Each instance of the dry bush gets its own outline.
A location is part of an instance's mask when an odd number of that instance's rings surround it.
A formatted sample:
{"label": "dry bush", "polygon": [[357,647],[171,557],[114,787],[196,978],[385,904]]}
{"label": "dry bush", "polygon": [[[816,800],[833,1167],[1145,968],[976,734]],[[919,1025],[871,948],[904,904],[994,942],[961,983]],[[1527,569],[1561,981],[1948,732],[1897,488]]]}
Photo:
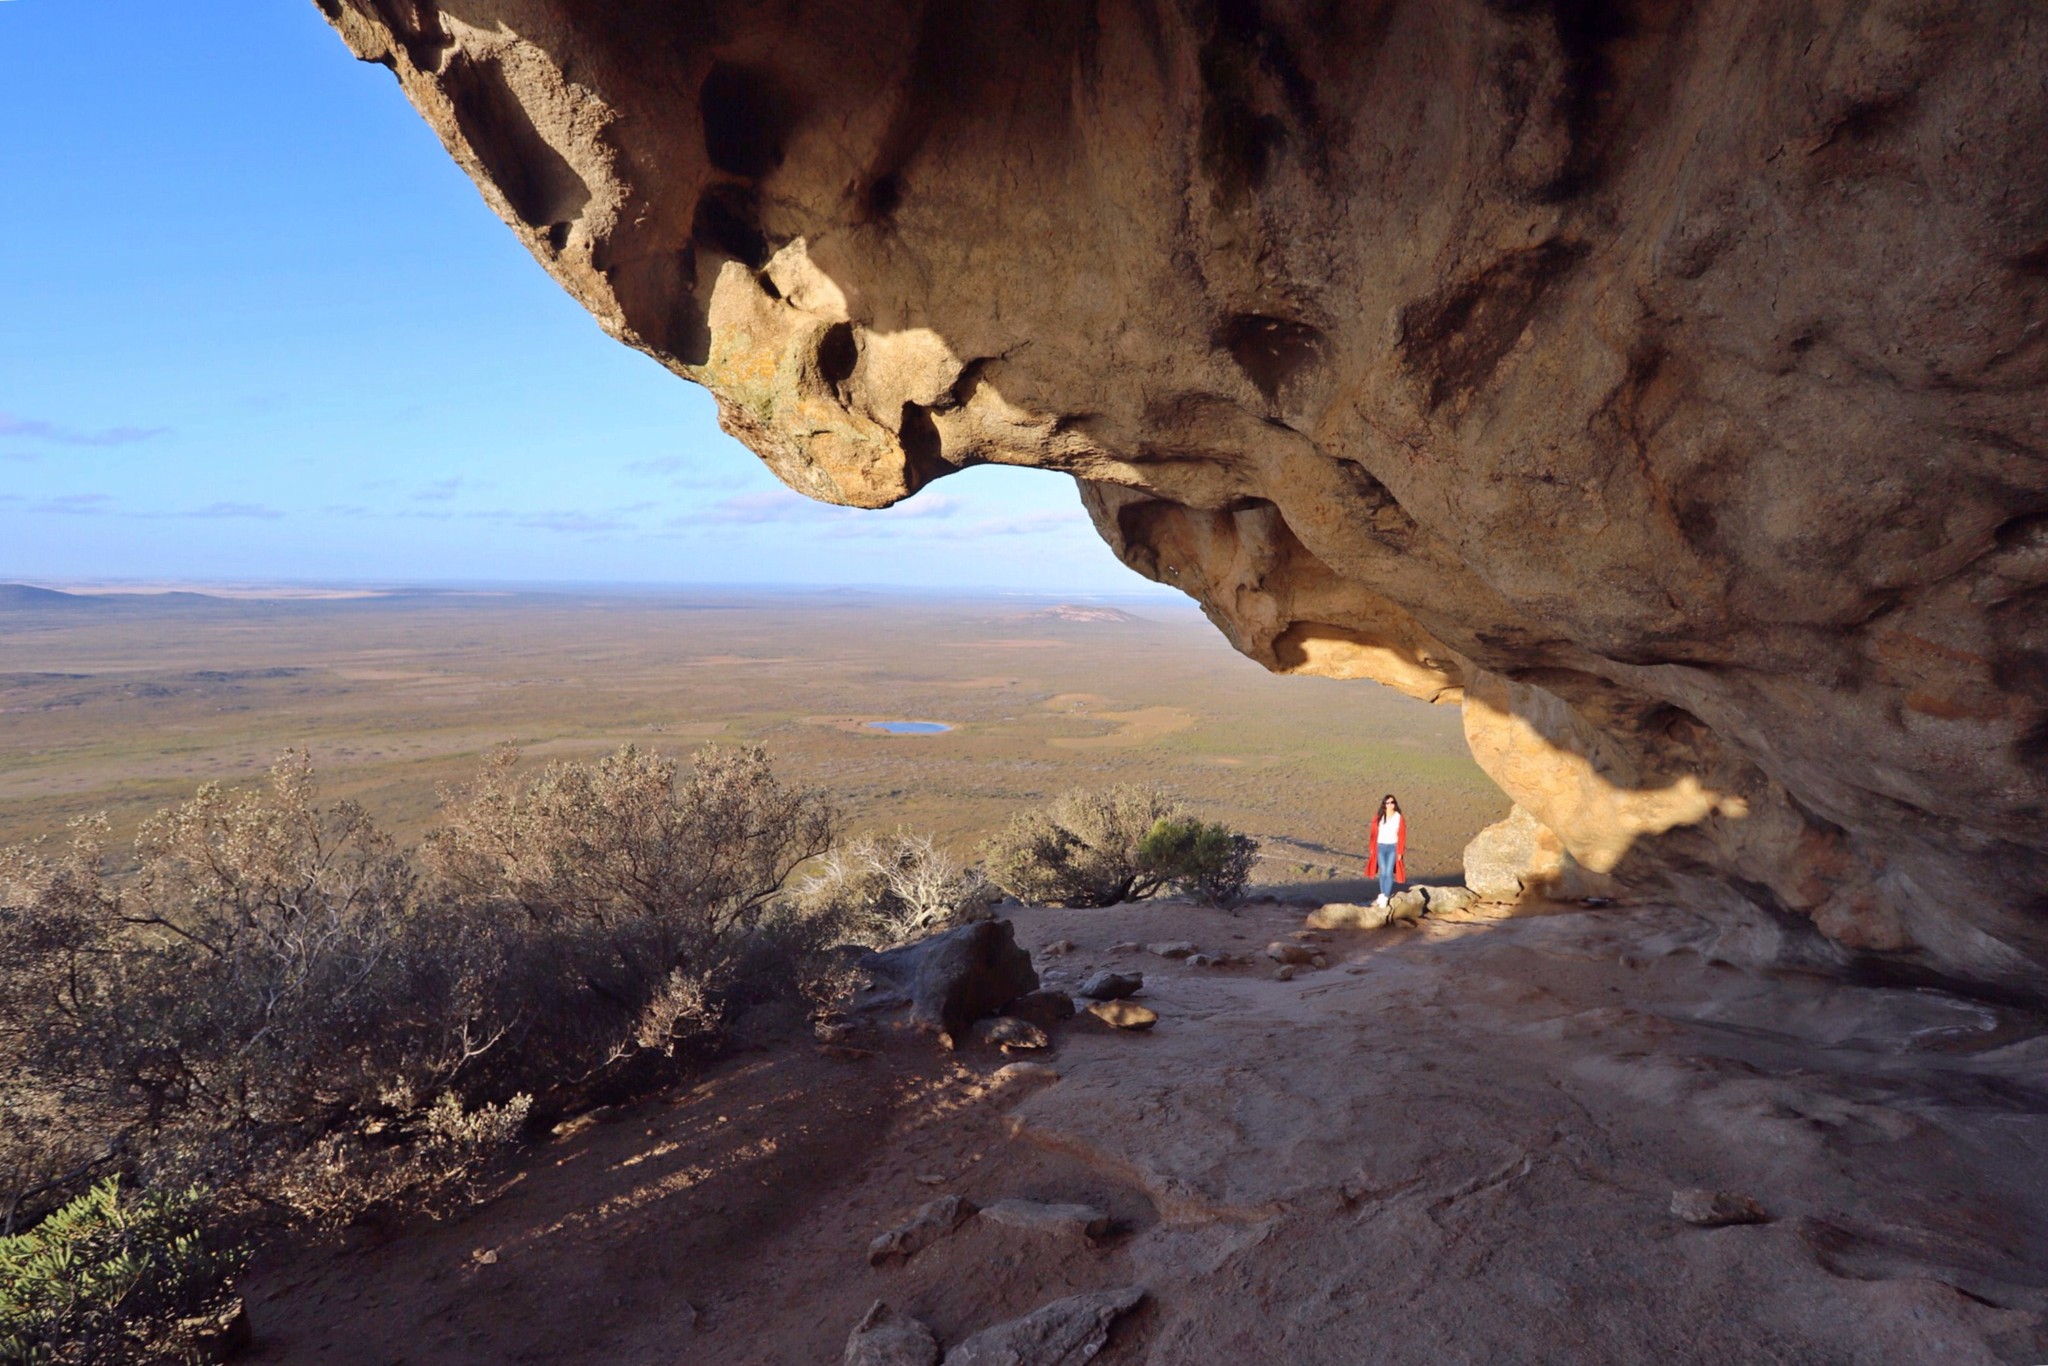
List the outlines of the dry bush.
{"label": "dry bush", "polygon": [[814,915],[831,918],[846,941],[880,949],[986,916],[999,894],[979,868],[963,865],[927,835],[899,831],[893,836],[866,835],[835,846],[820,860],[818,871],[797,889],[796,902]]}
{"label": "dry bush", "polygon": [[139,872],[117,881],[104,873],[104,826],[82,825],[69,848],[0,850],[0,1202],[29,1220],[114,1163],[153,1185],[194,1180],[313,1214],[338,1214],[468,1166],[527,1117],[658,1080],[658,1067],[712,1041],[729,1011],[777,998],[799,1003],[831,927],[771,905],[791,869],[829,844],[833,813],[818,795],[777,783],[760,750],[706,750],[686,778],[668,760],[628,748],[592,766],[556,764],[522,781],[506,752],[452,801],[447,825],[431,837],[426,878],[352,803],[322,804],[307,756],[289,752],[258,791],[207,788],[147,822],[138,838]]}
{"label": "dry bush", "polygon": [[1187,818],[1178,801],[1160,790],[1133,785],[1120,785],[1101,790],[1076,789],[1063,794],[1044,807],[1020,813],[984,846],[983,857],[991,879],[1006,892],[1028,903],[1099,908],[1152,895],[1170,880],[1172,872],[1151,866],[1141,857],[1140,844],[1160,821]]}
{"label": "dry bush", "polygon": [[524,783],[517,776],[518,751],[507,747],[491,755],[480,778],[454,795],[446,824],[428,837],[428,866],[460,903],[477,906],[515,906],[536,920],[582,919],[605,925],[632,918],[674,925],[680,937],[713,941],[742,925],[778,893],[795,867],[830,847],[836,814],[820,794],[780,783],[761,748],[706,746],[683,781],[673,760],[629,745],[593,765],[555,763]]}

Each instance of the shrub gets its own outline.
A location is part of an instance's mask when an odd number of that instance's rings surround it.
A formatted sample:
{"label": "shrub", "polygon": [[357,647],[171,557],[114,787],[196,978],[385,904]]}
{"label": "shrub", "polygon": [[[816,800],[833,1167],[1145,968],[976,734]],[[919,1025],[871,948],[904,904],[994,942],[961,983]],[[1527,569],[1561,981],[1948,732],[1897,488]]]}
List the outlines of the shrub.
{"label": "shrub", "polygon": [[712,942],[751,919],[777,894],[796,867],[829,848],[837,816],[820,794],[778,782],[762,749],[709,746],[698,753],[688,779],[679,782],[675,762],[629,745],[593,765],[554,763],[523,784],[515,776],[519,753],[508,746],[492,755],[478,781],[452,795],[448,821],[426,841],[429,867],[456,899],[468,905],[515,906],[539,922],[575,919],[607,925],[634,918],[669,927],[678,941]]}
{"label": "shrub", "polygon": [[1168,817],[1158,820],[1139,844],[1138,857],[1140,864],[1163,875],[1177,889],[1213,906],[1233,907],[1241,901],[1257,857],[1258,841],[1222,825],[1185,817]]}
{"label": "shrub", "polygon": [[495,755],[477,784],[456,794],[423,876],[357,806],[321,803],[308,757],[288,752],[262,789],[234,792],[210,785],[144,824],[138,872],[118,880],[104,873],[104,825],[80,825],[69,848],[0,850],[0,1209],[29,1222],[116,1160],[152,1188],[194,1181],[325,1217],[466,1171],[524,1120],[658,1080],[661,1067],[711,1042],[733,1005],[814,994],[822,929],[773,904],[790,869],[828,844],[833,814],[818,795],[778,784],[759,750],[706,750],[686,778],[668,760],[628,748],[593,766],[557,764],[522,782],[510,753]]}
{"label": "shrub", "polygon": [[195,1188],[138,1194],[124,1192],[109,1178],[56,1210],[25,1234],[0,1237],[0,1361],[30,1363],[128,1362],[177,1355],[177,1322],[223,1306],[229,1278],[239,1270],[245,1255],[239,1247],[225,1247],[206,1229],[204,1196]]}
{"label": "shrub", "polygon": [[964,866],[927,835],[899,832],[892,837],[869,835],[835,846],[823,857],[819,870],[797,889],[796,901],[807,913],[831,921],[843,939],[874,948],[883,948],[986,916],[998,893],[979,868]]}
{"label": "shrub", "polygon": [[1170,875],[1143,862],[1139,845],[1160,821],[1186,819],[1179,804],[1160,790],[1122,784],[1105,790],[1073,790],[1061,795],[1046,807],[1019,814],[983,848],[990,877],[1007,893],[1027,902],[1080,907],[1099,907],[1150,896],[1166,884]]}

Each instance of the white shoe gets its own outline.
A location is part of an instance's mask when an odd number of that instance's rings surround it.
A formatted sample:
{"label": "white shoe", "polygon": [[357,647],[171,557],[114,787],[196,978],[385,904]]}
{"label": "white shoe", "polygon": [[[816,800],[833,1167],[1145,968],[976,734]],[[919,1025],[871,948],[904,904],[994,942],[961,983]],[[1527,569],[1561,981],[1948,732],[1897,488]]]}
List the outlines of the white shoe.
{"label": "white shoe", "polygon": [[1377,896],[1373,904],[1374,908],[1386,906],[1388,903],[1388,897],[1383,894]]}

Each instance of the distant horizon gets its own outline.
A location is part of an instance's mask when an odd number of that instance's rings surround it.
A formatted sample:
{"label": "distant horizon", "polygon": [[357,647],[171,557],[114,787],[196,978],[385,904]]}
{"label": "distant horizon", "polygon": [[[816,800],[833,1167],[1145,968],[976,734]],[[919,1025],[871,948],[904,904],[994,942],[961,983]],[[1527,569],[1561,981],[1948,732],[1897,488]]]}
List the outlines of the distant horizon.
{"label": "distant horizon", "polygon": [[628,595],[679,593],[793,595],[858,594],[947,598],[1012,598],[1061,602],[1131,601],[1182,607],[1198,613],[1199,605],[1175,589],[1133,575],[1134,587],[1124,591],[1061,590],[997,585],[939,585],[884,582],[560,579],[556,580],[485,579],[216,577],[116,576],[102,578],[0,573],[0,588],[25,587],[75,596],[147,596],[184,592],[225,598],[332,600],[412,593],[486,594],[609,593]]}

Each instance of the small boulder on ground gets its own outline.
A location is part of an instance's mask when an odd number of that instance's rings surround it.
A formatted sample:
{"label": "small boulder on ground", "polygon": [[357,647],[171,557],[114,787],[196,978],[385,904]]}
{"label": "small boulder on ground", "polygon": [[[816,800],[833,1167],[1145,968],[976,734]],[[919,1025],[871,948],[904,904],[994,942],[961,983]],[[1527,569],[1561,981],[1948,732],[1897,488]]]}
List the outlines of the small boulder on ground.
{"label": "small boulder on ground", "polygon": [[1060,1074],[1056,1069],[1044,1063],[1020,1061],[1006,1064],[991,1074],[991,1081],[998,1086],[1009,1086],[1035,1082],[1047,1083],[1059,1080]]}
{"label": "small boulder on ground", "polygon": [[1284,982],[1293,980],[1297,970],[1292,964],[1282,964],[1275,969],[1272,975],[1274,980]]}
{"label": "small boulder on ground", "polygon": [[1079,989],[1077,995],[1097,1000],[1115,1000],[1130,996],[1142,989],[1144,976],[1138,973],[1121,973],[1104,971],[1096,973],[1085,980]]}
{"label": "small boulder on ground", "polygon": [[1326,904],[1308,915],[1304,923],[1310,928],[1327,930],[1346,929],[1376,929],[1388,924],[1392,914],[1390,907],[1337,902]]}
{"label": "small boulder on ground", "polygon": [[1186,958],[1199,951],[1198,946],[1189,941],[1168,941],[1145,945],[1146,951],[1156,956],[1168,958]]}
{"label": "small boulder on ground", "polygon": [[1471,889],[1458,886],[1427,886],[1420,889],[1427,895],[1429,914],[1434,915],[1458,914],[1478,904],[1479,898]]}
{"label": "small boulder on ground", "polygon": [[949,1235],[976,1212],[976,1206],[957,1195],[948,1195],[925,1203],[907,1223],[877,1236],[869,1245],[868,1260],[872,1267],[907,1260],[925,1247]]}
{"label": "small boulder on ground", "polygon": [[983,1222],[1021,1231],[1090,1240],[1103,1236],[1109,1230],[1110,1220],[1103,1210],[1090,1205],[1069,1203],[1045,1203],[1012,1199],[994,1202],[982,1208],[978,1217]]}
{"label": "small boulder on ground", "polygon": [[1054,1301],[1020,1318],[990,1327],[956,1345],[945,1355],[946,1366],[1079,1366],[1099,1354],[1115,1321],[1140,1303],[1147,1293],[1141,1286],[1093,1292]]}
{"label": "small boulder on ground", "polygon": [[1109,1025],[1122,1030],[1143,1030],[1151,1028],[1158,1021],[1158,1015],[1148,1008],[1125,1000],[1097,1001],[1089,1006],[1087,1013]]}
{"label": "small boulder on ground", "polygon": [[841,1366],[937,1366],[940,1360],[940,1348],[930,1329],[921,1321],[890,1309],[883,1301],[877,1300],[853,1329],[843,1353]]}
{"label": "small boulder on ground", "polygon": [[1039,981],[1028,952],[1016,944],[1013,925],[1004,919],[974,922],[900,947],[863,956],[858,964],[881,984],[893,988],[896,999],[908,999],[912,1024],[938,1034],[946,1044],[965,1039],[973,1021],[994,1014],[1009,1002],[1038,989]]}
{"label": "small boulder on ground", "polygon": [[1266,946],[1265,953],[1267,957],[1278,963],[1290,965],[1302,965],[1310,963],[1316,956],[1315,950],[1307,945],[1282,941],[1276,941]]}
{"label": "small boulder on ground", "polygon": [[1424,889],[1417,887],[1412,887],[1395,894],[1391,899],[1386,909],[1390,920],[1417,921],[1427,912],[1429,904]]}
{"label": "small boulder on ground", "polygon": [[1003,1015],[1025,1021],[1041,1029],[1050,1029],[1055,1023],[1074,1017],[1075,1008],[1072,998],[1064,992],[1041,988],[1007,1004],[1003,1009]]}
{"label": "small boulder on ground", "polygon": [[1673,1192],[1669,1211],[1673,1216],[1688,1223],[1704,1227],[1716,1227],[1767,1222],[1768,1212],[1755,1199],[1742,1194],[1702,1189],[1680,1189]]}
{"label": "small boulder on ground", "polygon": [[1006,1014],[980,1019],[971,1027],[970,1036],[977,1045],[985,1047],[1000,1047],[1003,1051],[1044,1049],[1050,1046],[1050,1038],[1044,1030],[1030,1021]]}

